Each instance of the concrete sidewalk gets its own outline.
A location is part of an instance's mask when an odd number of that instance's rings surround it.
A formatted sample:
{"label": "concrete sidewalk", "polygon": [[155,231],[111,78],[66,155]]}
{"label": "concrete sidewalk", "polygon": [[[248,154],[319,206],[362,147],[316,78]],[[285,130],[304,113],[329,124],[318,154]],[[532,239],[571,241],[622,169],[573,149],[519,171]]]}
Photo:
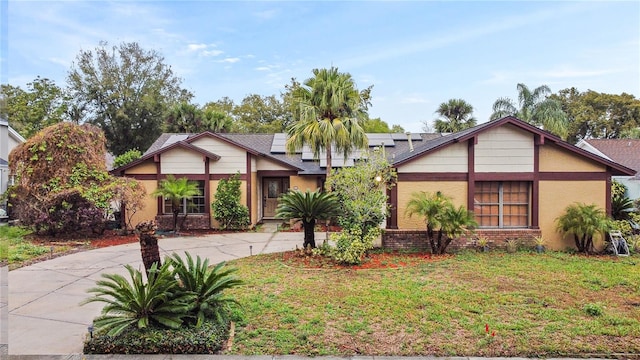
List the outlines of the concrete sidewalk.
{"label": "concrete sidewalk", "polygon": [[[92,303],[82,306],[77,305],[90,295],[85,291],[94,286],[102,273],[118,273],[130,278],[123,265],[128,264],[143,270],[139,244],[133,243],[72,254],[11,271],[8,275],[9,288],[8,295],[8,351],[9,355],[39,355],[81,354],[84,340],[88,333],[87,328],[95,317],[99,315],[104,304]],[[209,258],[211,263],[216,263],[263,253],[270,253],[291,250],[302,244],[302,233],[276,232],[247,232],[244,233],[220,234],[197,237],[161,238],[159,242],[162,257],[175,252],[182,255],[187,250],[194,256]],[[316,233],[316,241],[323,241],[326,233]]]}

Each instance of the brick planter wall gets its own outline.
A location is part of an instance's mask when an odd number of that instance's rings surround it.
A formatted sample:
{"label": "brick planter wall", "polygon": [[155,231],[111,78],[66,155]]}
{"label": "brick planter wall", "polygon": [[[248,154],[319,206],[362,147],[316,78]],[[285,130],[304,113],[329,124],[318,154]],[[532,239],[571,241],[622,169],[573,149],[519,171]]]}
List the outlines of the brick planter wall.
{"label": "brick planter wall", "polygon": [[[210,223],[210,217],[206,214],[191,214],[186,217],[183,224],[182,221],[185,215],[180,215],[178,218],[178,224],[181,230],[206,230],[211,228]],[[157,215],[155,219],[157,224],[158,229],[163,230],[173,230],[173,215]]]}
{"label": "brick planter wall", "polygon": [[[532,247],[535,245],[534,238],[541,235],[540,229],[478,229],[473,236],[459,238],[452,241],[447,250],[457,250],[465,248],[472,248],[476,246],[476,242],[478,238],[483,237],[489,239],[489,248],[502,248],[506,247],[506,240],[516,240],[520,246],[525,246]],[[430,250],[430,246],[426,234],[426,230],[403,230],[385,229],[382,235],[382,247],[386,249],[397,250]]]}

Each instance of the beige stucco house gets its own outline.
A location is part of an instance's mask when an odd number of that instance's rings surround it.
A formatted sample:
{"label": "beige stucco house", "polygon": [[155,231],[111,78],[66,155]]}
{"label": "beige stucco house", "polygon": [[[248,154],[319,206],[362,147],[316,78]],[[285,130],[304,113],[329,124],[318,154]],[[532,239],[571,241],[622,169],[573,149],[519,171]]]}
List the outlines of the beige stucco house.
{"label": "beige stucco house", "polygon": [[[500,241],[509,238],[544,236],[550,248],[561,249],[574,245],[571,239],[563,239],[555,230],[555,219],[573,202],[594,203],[610,212],[610,188],[612,175],[634,175],[633,170],[572,145],[551,134],[513,117],[506,117],[453,134],[369,134],[369,148],[384,148],[384,152],[398,174],[398,183],[388,193],[392,211],[385,226],[391,236],[407,231],[424,229],[423,220],[406,216],[404,210],[413,193],[419,191],[441,191],[453,198],[455,202],[473,211],[480,226],[479,232],[491,240]],[[184,206],[190,213],[187,226],[198,228],[216,227],[210,208],[219,180],[239,172],[242,183],[242,202],[248,206],[252,224],[274,217],[278,196],[290,189],[313,190],[322,187],[325,171],[324,159],[315,160],[308,148],[291,155],[285,153],[286,134],[222,134],[206,132],[198,134],[163,134],[140,159],[112,171],[116,175],[132,177],[142,182],[150,194],[155,190],[160,180],[171,174],[197,181],[203,193],[190,201],[191,206]],[[170,212],[162,198],[149,197],[144,211],[136,215],[135,221],[157,218],[161,223],[169,218]],[[350,166],[359,155],[357,151],[348,159],[335,158],[333,167]]]}

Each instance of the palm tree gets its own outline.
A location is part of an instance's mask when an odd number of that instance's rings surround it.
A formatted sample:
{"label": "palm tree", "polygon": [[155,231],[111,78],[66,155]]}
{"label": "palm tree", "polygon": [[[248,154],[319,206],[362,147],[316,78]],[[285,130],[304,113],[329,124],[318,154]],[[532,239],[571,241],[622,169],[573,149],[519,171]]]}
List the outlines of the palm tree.
{"label": "palm tree", "polygon": [[183,199],[189,199],[196,195],[200,195],[200,191],[196,182],[190,181],[186,178],[177,179],[172,175],[167,175],[166,179],[160,182],[160,186],[151,194],[154,196],[161,196],[165,199],[170,201],[172,206],[173,222],[173,230],[176,234],[178,230],[178,225],[177,221]]}
{"label": "palm tree", "polygon": [[287,129],[288,137],[286,144],[287,152],[294,153],[302,148],[305,144],[309,146],[317,160],[322,150],[326,152],[326,179],[330,178],[332,166],[332,148],[343,153],[346,158],[354,148],[367,148],[368,140],[362,126],[362,122],[366,119],[369,102],[371,87],[362,91],[358,91],[350,73],[340,73],[336,67],[329,69],[313,69],[314,77],[307,79],[303,85],[295,84],[292,89],[293,114],[296,121]]}
{"label": "palm tree", "polygon": [[435,121],[435,130],[438,132],[457,132],[474,126],[477,124],[477,120],[472,115],[474,107],[462,99],[451,99],[445,103],[441,103],[436,113],[441,117]]}
{"label": "palm tree", "polygon": [[196,324],[196,327],[200,327],[206,318],[212,319],[218,324],[225,326],[230,316],[231,306],[238,303],[233,298],[224,296],[223,291],[240,285],[244,282],[231,275],[238,269],[232,268],[225,268],[225,262],[220,263],[214,267],[210,268],[208,259],[202,260],[198,255],[195,261],[189,253],[185,251],[186,261],[175,253],[166,261],[170,262],[174,269],[174,273],[180,281],[182,290],[186,292],[195,294],[191,312]]}
{"label": "palm tree", "polygon": [[406,212],[410,217],[415,214],[422,216],[425,220],[427,231],[427,237],[430,243],[433,254],[444,254],[446,249],[453,239],[460,237],[464,233],[477,227],[477,224],[472,213],[468,211],[462,206],[455,208],[450,198],[439,191],[435,193],[419,192],[412,194],[412,197],[408,203]]}
{"label": "palm tree", "polygon": [[603,233],[610,230],[611,224],[605,212],[594,204],[588,205],[580,203],[576,203],[567,207],[565,213],[556,219],[557,231],[565,234],[573,234],[576,246],[579,252],[588,253],[593,253],[593,238],[596,233]]}
{"label": "palm tree", "polygon": [[80,305],[92,302],[103,302],[107,304],[103,309],[101,315],[93,321],[97,330],[104,331],[110,336],[116,336],[130,326],[145,328],[151,325],[161,325],[168,328],[177,329],[183,324],[183,318],[187,316],[195,295],[187,292],[178,292],[178,284],[170,268],[171,263],[167,262],[159,268],[157,263],[154,264],[149,274],[147,283],[144,282],[142,273],[129,265],[124,265],[132,279],[131,283],[121,275],[115,274],[102,274],[103,279],[96,282],[96,286],[86,291],[95,295],[83,301]]}
{"label": "palm tree", "polygon": [[493,105],[493,112],[489,120],[495,120],[507,116],[514,116],[531,124],[537,126],[541,126],[546,130],[566,139],[568,135],[568,119],[559,102],[549,98],[551,91],[549,87],[545,85],[539,86],[532,91],[524,84],[521,83],[517,84],[519,109],[510,98],[500,98],[495,101]]}
{"label": "palm tree", "polygon": [[276,210],[276,217],[287,219],[301,219],[304,231],[304,241],[303,246],[306,250],[307,247],[316,248],[314,231],[316,220],[320,219],[327,220],[337,215],[339,211],[339,205],[337,197],[332,193],[321,192],[319,191],[311,192],[308,190],[304,193],[298,190],[293,190],[288,193],[283,195]]}

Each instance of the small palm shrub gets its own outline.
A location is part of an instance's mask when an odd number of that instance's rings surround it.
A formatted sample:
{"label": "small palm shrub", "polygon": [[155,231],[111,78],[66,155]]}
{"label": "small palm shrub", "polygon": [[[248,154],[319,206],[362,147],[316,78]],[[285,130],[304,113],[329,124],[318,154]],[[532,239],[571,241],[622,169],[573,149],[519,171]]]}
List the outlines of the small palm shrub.
{"label": "small palm shrub", "polygon": [[225,263],[220,263],[213,268],[209,268],[209,259],[202,260],[198,255],[195,260],[189,253],[185,252],[186,261],[175,253],[168,259],[174,269],[174,273],[179,280],[181,290],[195,295],[187,318],[194,321],[197,328],[201,327],[206,319],[210,319],[216,324],[227,324],[233,309],[237,303],[234,299],[226,296],[222,293],[228,289],[241,285],[242,281],[231,275],[238,269],[225,268]]}
{"label": "small palm shrub", "polygon": [[95,295],[80,303],[103,302],[107,304],[102,310],[101,315],[93,321],[97,331],[104,332],[110,336],[116,336],[127,328],[132,326],[142,329],[154,325],[175,329],[180,327],[186,317],[195,297],[193,294],[181,291],[167,262],[159,268],[155,262],[149,271],[148,282],[144,282],[142,273],[129,265],[125,265],[131,279],[131,283],[122,275],[114,274],[101,274],[104,279],[96,282],[96,286],[87,291]]}
{"label": "small palm shrub", "polygon": [[603,233],[609,231],[612,225],[604,210],[598,207],[594,204],[588,205],[581,203],[577,203],[569,206],[565,209],[565,213],[556,219],[557,231],[565,235],[572,234],[574,237],[575,245],[579,252],[586,253],[594,253],[593,237],[598,233]]}

